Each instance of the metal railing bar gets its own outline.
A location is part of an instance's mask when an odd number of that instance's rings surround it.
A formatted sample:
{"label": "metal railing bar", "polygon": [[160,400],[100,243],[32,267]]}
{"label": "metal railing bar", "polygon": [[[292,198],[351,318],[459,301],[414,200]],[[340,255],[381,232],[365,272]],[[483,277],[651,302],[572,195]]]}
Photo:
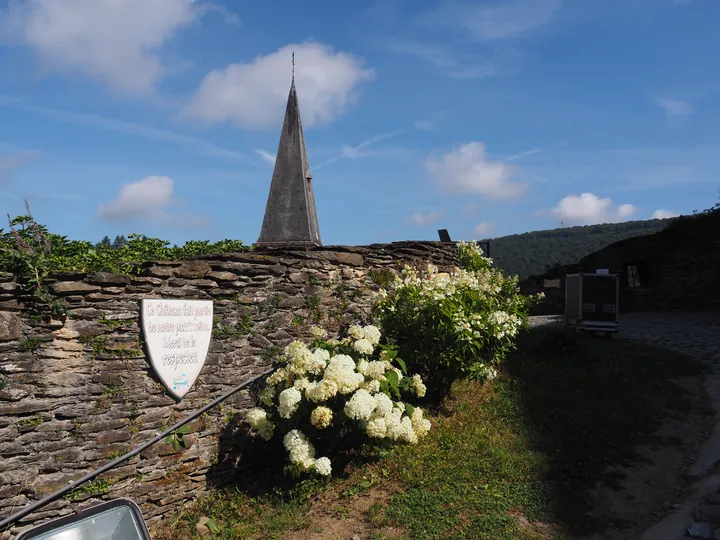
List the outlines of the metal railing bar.
{"label": "metal railing bar", "polygon": [[136,448],[88,474],[76,481],[32,504],[27,506],[20,511],[8,517],[0,522],[0,531],[31,513],[46,505],[114,467],[138,454],[147,448],[155,444],[185,424],[193,420],[242,389],[274,371],[274,369],[268,369],[235,387],[195,412],[189,415],[161,433]]}

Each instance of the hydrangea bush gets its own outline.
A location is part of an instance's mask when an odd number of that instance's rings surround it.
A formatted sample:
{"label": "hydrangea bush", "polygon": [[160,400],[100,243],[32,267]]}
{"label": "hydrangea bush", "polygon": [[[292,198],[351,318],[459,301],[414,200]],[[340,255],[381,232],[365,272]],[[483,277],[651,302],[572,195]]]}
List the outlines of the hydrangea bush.
{"label": "hydrangea bush", "polygon": [[397,346],[409,369],[420,373],[433,382],[433,388],[445,388],[457,377],[486,379],[496,377],[496,368],[513,346],[518,332],[526,323],[529,309],[542,295],[524,296],[519,293],[516,277],[504,277],[500,270],[492,267],[492,259],[486,257],[479,246],[474,242],[458,242],[459,258],[462,268],[455,268],[451,273],[441,273],[432,265],[419,271],[406,266],[387,290],[381,289],[375,311],[386,338]]}
{"label": "hydrangea bush", "polygon": [[301,341],[294,341],[286,347],[281,357],[281,366],[265,380],[266,385],[259,395],[263,406],[249,410],[245,419],[256,436],[268,440],[281,440],[288,453],[289,465],[285,471],[297,475],[303,472],[312,472],[322,476],[331,476],[332,466],[329,456],[344,444],[351,449],[370,442],[385,445],[396,443],[415,443],[427,434],[431,426],[421,409],[401,399],[425,396],[426,388],[419,375],[408,376],[405,364],[398,356],[395,348],[380,346],[381,334],[377,327],[352,325],[342,339],[328,340],[323,329],[313,328],[314,338],[310,346]]}

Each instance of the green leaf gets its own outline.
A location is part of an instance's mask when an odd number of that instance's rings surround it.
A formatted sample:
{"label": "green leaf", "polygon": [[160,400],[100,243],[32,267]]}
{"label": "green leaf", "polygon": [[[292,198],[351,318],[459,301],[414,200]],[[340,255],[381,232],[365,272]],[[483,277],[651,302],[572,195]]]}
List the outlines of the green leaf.
{"label": "green leaf", "polygon": [[219,527],[215,518],[211,517],[211,519],[210,517],[206,523],[206,524],[211,533],[216,534],[220,532],[220,527]]}
{"label": "green leaf", "polygon": [[407,403],[405,403],[405,410],[408,416],[412,416],[413,413],[415,409],[411,404]]}
{"label": "green leaf", "polygon": [[390,371],[386,373],[387,380],[390,386],[394,391],[398,398],[400,400],[399,383],[399,377],[396,371]]}
{"label": "green leaf", "polygon": [[397,357],[395,357],[395,361],[397,362],[401,369],[404,375],[407,375],[407,368],[405,363],[401,358]]}
{"label": "green leaf", "polygon": [[183,435],[188,433],[191,431],[191,427],[187,424],[185,424],[177,429],[177,433],[181,434]]}
{"label": "green leaf", "polygon": [[177,451],[180,450],[181,446],[179,440],[175,437],[174,436],[171,443],[173,450]]}
{"label": "green leaf", "polygon": [[163,441],[166,444],[172,444],[172,442],[174,439],[173,435],[171,434],[164,438]]}

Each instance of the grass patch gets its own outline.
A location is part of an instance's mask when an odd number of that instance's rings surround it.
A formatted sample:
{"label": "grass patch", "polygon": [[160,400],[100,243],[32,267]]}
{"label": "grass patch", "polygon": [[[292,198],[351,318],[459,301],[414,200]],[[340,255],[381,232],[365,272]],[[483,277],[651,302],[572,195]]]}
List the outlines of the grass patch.
{"label": "grass patch", "polygon": [[[555,331],[536,330],[520,336],[517,351],[508,356],[508,376],[482,388],[471,382],[457,382],[452,389],[450,417],[441,419],[420,449],[402,449],[391,461],[397,479],[402,483],[404,492],[392,498],[385,511],[391,522],[403,527],[418,538],[517,538],[574,537],[606,524],[590,522],[585,515],[592,505],[587,494],[597,480],[612,482],[617,480],[604,475],[609,464],[627,464],[640,458],[633,449],[651,435],[669,410],[689,407],[687,393],[669,380],[699,374],[702,368],[687,357],[659,348],[623,340],[607,341]],[[519,516],[530,522],[557,524],[555,532],[533,530]]]}
{"label": "grass patch", "polygon": [[573,538],[609,525],[586,518],[592,504],[588,492],[599,479],[608,484],[618,480],[605,474],[609,465],[628,464],[641,459],[632,449],[649,440],[665,416],[690,407],[690,396],[671,379],[700,375],[702,367],[685,356],[659,348],[622,340],[602,340],[539,329],[523,334],[507,363],[507,375],[487,385],[459,380],[436,416],[429,436],[415,447],[400,447],[376,464],[351,465],[345,478],[337,479],[324,489],[321,484],[303,484],[281,496],[267,495],[257,497],[227,489],[214,492],[181,516],[171,530],[175,537],[192,538],[200,515],[215,516],[220,528],[219,538],[275,538],[285,531],[316,527],[308,511],[326,508],[325,519],[346,520],[347,515],[332,516],[333,508],[344,508],[342,513],[351,515],[366,497],[380,493],[384,495],[361,512],[370,537],[439,539],[454,538],[506,539]]}
{"label": "grass patch", "polygon": [[159,540],[174,540],[178,538],[201,538],[194,527],[203,515],[215,519],[218,527],[212,538],[220,540],[251,539],[278,539],[287,531],[302,530],[308,528],[311,523],[309,515],[311,496],[317,489],[315,482],[310,482],[288,491],[280,490],[272,494],[254,497],[232,489],[220,490],[197,501],[192,507],[174,518],[162,529],[154,533],[153,537]]}

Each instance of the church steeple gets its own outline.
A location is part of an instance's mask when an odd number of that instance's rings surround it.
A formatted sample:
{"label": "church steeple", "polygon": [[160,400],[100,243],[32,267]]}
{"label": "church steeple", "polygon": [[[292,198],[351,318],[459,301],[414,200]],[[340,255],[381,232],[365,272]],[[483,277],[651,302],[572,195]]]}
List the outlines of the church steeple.
{"label": "church steeple", "polygon": [[294,77],[294,52],[293,55],[293,76],[270,189],[260,236],[255,245],[293,245],[316,246],[322,245],[321,241],[310,172],[302,127]]}

